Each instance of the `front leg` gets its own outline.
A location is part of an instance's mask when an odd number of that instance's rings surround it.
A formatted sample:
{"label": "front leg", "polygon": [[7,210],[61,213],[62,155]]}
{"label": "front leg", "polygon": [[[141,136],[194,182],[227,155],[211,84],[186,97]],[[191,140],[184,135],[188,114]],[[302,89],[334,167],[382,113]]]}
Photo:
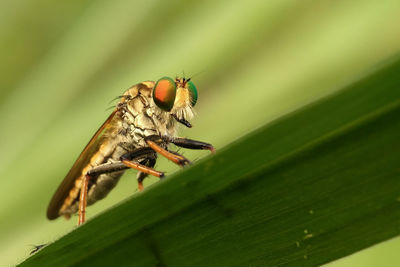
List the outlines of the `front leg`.
{"label": "front leg", "polygon": [[146,140],[146,142],[151,149],[165,157],[175,163],[183,167],[191,163],[190,162],[190,161],[183,156],[175,152],[171,152],[163,148],[159,145],[153,141],[149,140]]}
{"label": "front leg", "polygon": [[190,164],[190,161],[181,155],[175,152],[169,151],[161,146],[161,144],[165,144],[172,143],[176,145],[184,148],[197,149],[209,150],[213,153],[215,153],[214,147],[210,144],[203,142],[185,138],[180,138],[168,136],[167,135],[161,136],[157,135],[153,135],[145,138],[146,144],[156,152],[162,155],[173,162],[183,167],[186,165]]}
{"label": "front leg", "polygon": [[174,144],[180,147],[192,149],[209,150],[213,153],[215,153],[215,151],[214,147],[210,144],[203,142],[186,138],[173,137],[167,136],[163,136],[162,138],[166,141]]}

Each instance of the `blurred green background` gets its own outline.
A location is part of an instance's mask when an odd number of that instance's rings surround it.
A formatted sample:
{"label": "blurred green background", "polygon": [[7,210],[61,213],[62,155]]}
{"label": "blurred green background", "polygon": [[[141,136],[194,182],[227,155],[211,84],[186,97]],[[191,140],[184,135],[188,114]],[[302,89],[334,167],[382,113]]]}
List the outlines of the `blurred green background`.
{"label": "blurred green background", "polygon": [[[373,1],[355,0],[309,1],[305,0],[247,1],[130,1],[80,0],[62,1],[36,0],[0,1],[0,51],[1,55],[0,104],[0,178],[0,265],[13,265],[28,256],[32,244],[42,244],[56,239],[75,227],[76,219],[47,221],[45,214],[49,200],[83,148],[111,111],[106,109],[114,104],[111,100],[133,84],[147,80],[156,80],[163,76],[192,76],[200,94],[192,129],[182,129],[181,136],[210,142],[218,149],[267,122],[336,91],[368,74],[400,54],[400,2],[396,0]],[[400,264],[400,239],[397,238],[333,263],[331,266],[392,266]],[[88,213],[89,218],[137,192],[135,172],[130,170],[106,199],[89,208]],[[160,160],[156,168],[171,173],[177,168],[164,160]],[[207,152],[185,151],[185,156],[193,160],[205,156]],[[146,179],[147,185],[158,180]]]}

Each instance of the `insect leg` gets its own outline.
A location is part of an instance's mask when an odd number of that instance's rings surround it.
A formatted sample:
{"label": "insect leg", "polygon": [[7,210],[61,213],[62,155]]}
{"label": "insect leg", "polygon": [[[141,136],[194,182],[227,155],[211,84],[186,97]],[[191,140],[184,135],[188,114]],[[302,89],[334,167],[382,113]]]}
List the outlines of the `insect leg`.
{"label": "insect leg", "polygon": [[[143,164],[136,160],[141,157],[146,156],[146,158],[154,159],[155,161],[156,156],[154,152],[151,148],[145,147],[146,148],[141,148],[134,151],[133,152],[129,152],[120,157],[122,163],[126,166],[130,168],[132,168],[142,172],[146,174],[149,174],[160,178],[164,176],[164,173],[155,170],[150,167]],[[154,162],[153,167],[155,163],[156,162]]]}
{"label": "insect leg", "polygon": [[132,152],[129,152],[125,154],[121,157],[121,161],[116,162],[112,163],[105,163],[92,168],[86,173],[92,177],[97,177],[97,176],[102,174],[107,173],[124,170],[130,168],[122,162],[122,159],[131,160],[133,160],[147,155],[148,156],[152,154],[154,154],[154,152],[151,148],[145,147],[146,148],[141,148],[136,150]]}
{"label": "insect leg", "polygon": [[134,161],[122,160],[122,163],[126,165],[127,167],[132,168],[138,170],[140,174],[139,174],[137,179],[138,181],[138,187],[139,191],[143,191],[144,187],[143,186],[143,181],[146,176],[150,174],[151,175],[161,178],[163,178],[165,173],[157,171],[152,168]]}
{"label": "insect leg", "polygon": [[165,173],[157,171],[149,167],[134,161],[124,160],[126,159],[122,160],[122,163],[126,165],[127,167],[135,169],[145,173],[148,174],[161,178],[165,175],[163,174]]}
{"label": "insect leg", "polygon": [[209,150],[213,153],[215,153],[215,151],[214,147],[210,144],[203,142],[195,140],[184,138],[174,137],[166,136],[161,137],[168,142],[170,142],[180,147],[192,149],[194,149]]}
{"label": "insect leg", "polygon": [[[153,168],[156,162],[157,155],[154,151],[154,150],[149,147],[144,147],[136,150],[132,152],[127,153],[121,157],[121,160],[125,159],[131,161],[134,159],[136,159],[135,161],[142,165],[146,167]],[[138,187],[139,191],[142,191],[144,187],[143,186],[143,180],[151,173],[144,171],[139,170],[137,174]],[[137,159],[143,156],[147,156],[144,159],[140,160]],[[163,178],[164,173],[159,173],[163,175],[157,177]]]}
{"label": "insect leg", "polygon": [[160,177],[161,177],[165,174],[156,171],[146,166],[140,164],[136,162],[129,161],[128,159],[132,159],[145,156],[145,155],[154,154],[154,151],[149,148],[142,148],[126,154],[122,156],[120,162],[110,163],[103,164],[93,168],[87,172],[87,174],[83,177],[82,182],[80,193],[79,202],[79,206],[78,215],[79,213],[78,221],[78,225],[84,224],[85,219],[85,215],[87,203],[88,184],[90,179],[95,178],[102,174],[107,173],[124,170],[130,168],[128,167],[134,168],[140,171]]}
{"label": "insect leg", "polygon": [[[137,178],[139,192],[143,190],[143,181],[148,175],[149,174],[140,171],[137,174]],[[156,158],[155,157],[147,160],[145,161],[147,162],[140,162],[147,166],[151,168],[153,168],[156,162]],[[160,178],[162,178],[161,176]]]}
{"label": "insect leg", "polygon": [[177,153],[173,153],[166,150],[158,145],[154,142],[150,140],[146,140],[146,142],[153,150],[162,155],[168,159],[179,165],[183,167],[184,166],[191,163],[190,162],[190,161],[181,155],[180,155]]}
{"label": "insect leg", "polygon": [[[160,178],[164,177],[164,173],[157,171],[152,168],[156,162],[155,160],[157,156],[154,151],[154,150],[148,147],[143,147],[131,152],[129,152],[121,156],[121,162],[127,167],[135,169],[139,171],[138,178],[139,190],[142,191],[143,189],[142,180],[149,174]],[[140,157],[145,157],[145,158],[140,161]],[[149,164],[145,163],[150,160]],[[142,174],[139,173],[144,173]]]}
{"label": "insect leg", "polygon": [[83,176],[81,188],[80,193],[79,202],[79,206],[78,215],[79,213],[78,220],[78,225],[80,225],[84,223],[85,219],[85,215],[87,203],[88,181],[92,177],[87,174],[84,176]]}
{"label": "insect leg", "polygon": [[89,170],[87,176],[89,176],[89,179],[93,177],[93,178],[101,174],[119,171],[131,168],[138,170],[147,174],[148,174],[162,178],[164,175],[164,173],[155,170],[150,167],[147,166],[142,164],[135,161],[129,161],[131,160],[121,158],[121,162],[103,164],[93,168],[93,169]]}
{"label": "insect leg", "polygon": [[102,164],[98,166],[94,167],[87,172],[87,176],[88,175],[91,177],[96,177],[100,175],[105,173],[109,173],[124,170],[130,168],[128,167],[124,164],[121,162],[116,162],[114,163],[108,163]]}
{"label": "insect leg", "polygon": [[155,155],[154,150],[148,147],[141,147],[143,148],[139,148],[131,152],[129,152],[121,156],[121,161],[122,159],[131,160],[135,160],[145,156],[148,157],[155,157]]}
{"label": "insect leg", "polygon": [[138,158],[146,156],[151,156],[149,155],[154,154],[154,151],[150,148],[146,147],[144,148],[140,148],[134,151],[130,152],[127,153],[122,156],[121,157],[120,161],[112,163],[107,163],[99,165],[91,169],[86,173],[92,177],[97,177],[97,176],[102,174],[107,173],[124,170],[130,168],[127,166],[122,161],[123,159],[129,161],[134,160]]}
{"label": "insect leg", "polygon": [[[162,178],[164,174],[144,165],[134,162],[126,160],[122,160],[124,161],[111,164],[105,164],[91,170],[89,172],[97,176],[103,173],[107,173],[121,170],[129,168],[133,168],[138,170],[146,174],[150,174]],[[93,176],[86,174],[83,178],[81,187],[79,200],[78,221],[78,225],[82,225],[85,221],[85,217],[87,202],[88,185],[89,181]],[[138,180],[139,190],[142,191],[143,187],[142,182],[145,176]]]}
{"label": "insect leg", "polygon": [[84,223],[85,219],[85,215],[87,203],[88,186],[89,180],[95,178],[101,174],[106,173],[123,170],[129,168],[126,166],[121,162],[117,162],[115,163],[109,163],[103,164],[93,168],[87,172],[87,174],[83,176],[79,199],[78,220],[78,225],[80,225]]}

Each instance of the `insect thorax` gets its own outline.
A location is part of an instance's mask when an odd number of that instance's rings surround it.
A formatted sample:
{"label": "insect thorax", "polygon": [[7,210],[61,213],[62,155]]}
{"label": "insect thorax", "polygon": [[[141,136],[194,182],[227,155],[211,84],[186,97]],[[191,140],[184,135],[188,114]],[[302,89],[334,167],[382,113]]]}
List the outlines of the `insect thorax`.
{"label": "insect thorax", "polygon": [[151,90],[147,88],[139,88],[139,90],[131,90],[133,89],[127,90],[128,96],[120,102],[119,109],[120,115],[122,120],[118,128],[120,128],[118,134],[121,140],[121,146],[131,146],[126,148],[129,150],[139,147],[147,146],[144,140],[145,137],[153,135],[161,135],[176,136],[176,123],[169,113],[163,111],[156,107],[151,97]]}

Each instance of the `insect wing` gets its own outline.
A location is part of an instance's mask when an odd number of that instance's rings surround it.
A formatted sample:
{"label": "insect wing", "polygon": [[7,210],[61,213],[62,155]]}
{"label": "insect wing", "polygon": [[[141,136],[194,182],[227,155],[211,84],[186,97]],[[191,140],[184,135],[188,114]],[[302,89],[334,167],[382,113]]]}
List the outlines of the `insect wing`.
{"label": "insect wing", "polygon": [[84,168],[88,165],[93,154],[97,152],[102,142],[102,138],[107,129],[111,126],[111,122],[114,117],[116,113],[116,109],[107,119],[97,131],[86,146],[58,188],[51,201],[48,207],[47,212],[47,217],[51,220],[56,219],[59,215],[59,211],[63,204],[65,199],[68,197],[70,191],[74,186],[76,179],[81,176],[83,168]]}

